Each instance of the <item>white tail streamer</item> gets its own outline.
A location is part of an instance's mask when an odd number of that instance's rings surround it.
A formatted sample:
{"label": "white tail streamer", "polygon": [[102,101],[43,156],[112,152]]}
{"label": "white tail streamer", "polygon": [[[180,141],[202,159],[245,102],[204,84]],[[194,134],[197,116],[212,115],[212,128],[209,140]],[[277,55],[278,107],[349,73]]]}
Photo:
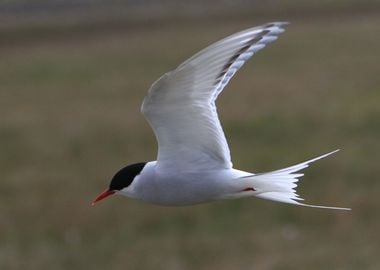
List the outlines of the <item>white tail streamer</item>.
{"label": "white tail streamer", "polygon": [[304,174],[299,172],[303,169],[308,167],[310,163],[314,162],[335,153],[340,150],[336,150],[331,152],[307,161],[285,168],[278,170],[265,173],[261,173],[245,177],[242,178],[250,181],[249,183],[254,189],[251,194],[257,197],[264,199],[286,203],[310,207],[340,210],[352,210],[349,208],[336,207],[313,205],[298,202],[303,200],[296,192],[297,183],[299,180]]}

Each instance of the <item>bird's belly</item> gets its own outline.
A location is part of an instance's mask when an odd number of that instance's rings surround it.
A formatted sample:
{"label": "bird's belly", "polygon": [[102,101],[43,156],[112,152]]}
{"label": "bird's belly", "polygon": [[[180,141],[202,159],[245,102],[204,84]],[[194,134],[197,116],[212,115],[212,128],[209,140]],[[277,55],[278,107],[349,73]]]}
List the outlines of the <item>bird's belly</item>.
{"label": "bird's belly", "polygon": [[176,176],[168,176],[159,178],[147,185],[144,185],[144,190],[142,190],[140,199],[154,204],[170,206],[190,205],[212,201],[218,199],[234,190],[233,181],[232,176],[207,174],[203,175],[188,175]]}

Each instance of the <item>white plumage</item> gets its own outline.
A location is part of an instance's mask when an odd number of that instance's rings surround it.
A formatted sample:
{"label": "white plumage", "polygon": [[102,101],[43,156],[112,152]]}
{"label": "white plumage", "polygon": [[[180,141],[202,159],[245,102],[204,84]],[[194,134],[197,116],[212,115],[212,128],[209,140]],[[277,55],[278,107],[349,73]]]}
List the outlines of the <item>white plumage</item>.
{"label": "white plumage", "polygon": [[284,31],[285,22],[273,22],[236,33],[213,44],[199,52],[184,62],[175,69],[165,74],[152,85],[142,105],[141,111],[149,122],[156,136],[159,148],[157,161],[128,166],[117,173],[111,182],[110,188],[98,197],[95,202],[113,193],[119,194],[160,205],[188,205],[216,200],[254,196],[265,199],[305,206],[349,210],[345,208],[327,207],[300,203],[301,198],[296,194],[297,181],[303,174],[299,172],[311,163],[334,153],[335,151],[290,167],[272,172],[256,174],[239,170],[233,168],[228,145],[218,118],[215,101],[229,81],[248,59],[268,44],[276,40],[278,35]]}
{"label": "white plumage", "polygon": [[158,167],[172,167],[175,161],[175,166],[183,169],[194,166],[199,169],[220,168],[232,168],[231,158],[227,142],[218,118],[215,104],[215,100],[232,77],[251,56],[271,42],[277,39],[277,35],[285,31],[281,28],[288,23],[276,22],[242,31],[217,42],[196,54],[174,70],[165,74],[153,84],[142,106],[142,111],[154,130],[159,146]]}

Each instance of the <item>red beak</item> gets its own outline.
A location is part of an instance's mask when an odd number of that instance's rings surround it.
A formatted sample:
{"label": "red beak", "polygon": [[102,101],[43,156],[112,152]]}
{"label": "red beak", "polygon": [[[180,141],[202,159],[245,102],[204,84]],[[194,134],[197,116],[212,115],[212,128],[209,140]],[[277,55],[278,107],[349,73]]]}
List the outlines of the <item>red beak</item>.
{"label": "red beak", "polygon": [[115,191],[109,190],[108,189],[106,190],[99,195],[92,203],[92,206],[99,201],[115,193]]}

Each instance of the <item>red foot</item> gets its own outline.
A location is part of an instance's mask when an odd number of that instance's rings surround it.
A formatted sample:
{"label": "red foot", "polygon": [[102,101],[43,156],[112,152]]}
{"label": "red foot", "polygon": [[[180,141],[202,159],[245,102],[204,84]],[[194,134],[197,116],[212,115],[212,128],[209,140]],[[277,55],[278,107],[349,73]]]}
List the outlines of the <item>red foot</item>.
{"label": "red foot", "polygon": [[242,192],[247,191],[256,191],[254,188],[250,187],[248,188],[246,188],[242,190]]}

